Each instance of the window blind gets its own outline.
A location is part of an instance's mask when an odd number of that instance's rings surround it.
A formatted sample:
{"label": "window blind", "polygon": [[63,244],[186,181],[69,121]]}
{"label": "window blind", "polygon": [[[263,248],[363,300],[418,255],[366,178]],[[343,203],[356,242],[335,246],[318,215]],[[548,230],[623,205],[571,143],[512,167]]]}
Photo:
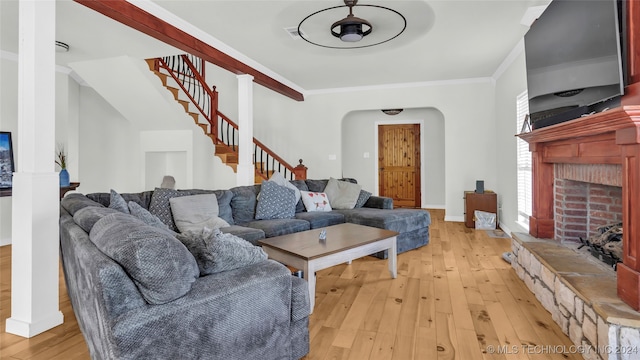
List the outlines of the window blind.
{"label": "window blind", "polygon": [[[517,137],[517,179],[518,213],[518,221],[528,227],[529,223],[529,217],[532,213],[532,161],[531,154],[529,150],[529,143]],[[525,91],[517,96],[516,102],[517,110],[516,125],[517,133],[520,133],[525,119],[529,111],[528,106],[528,93]]]}

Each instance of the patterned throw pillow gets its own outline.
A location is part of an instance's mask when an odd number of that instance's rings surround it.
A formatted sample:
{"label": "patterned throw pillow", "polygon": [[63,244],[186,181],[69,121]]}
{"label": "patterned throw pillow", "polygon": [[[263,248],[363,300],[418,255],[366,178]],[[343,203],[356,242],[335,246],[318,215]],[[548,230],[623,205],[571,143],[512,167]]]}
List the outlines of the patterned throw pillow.
{"label": "patterned throw pillow", "polygon": [[210,229],[206,227],[200,231],[189,231],[176,236],[186,247],[192,254],[198,265],[201,276],[239,268],[267,260],[267,255],[261,247],[255,246],[240,237],[227,233],[223,233],[218,229]]}
{"label": "patterned throw pillow", "polygon": [[276,171],[272,175],[269,179],[269,181],[275,182],[276,184],[287,187],[293,190],[294,190],[296,198],[296,205],[300,198],[301,198],[300,191],[297,187],[290,182],[291,181],[286,180],[282,174]]}
{"label": "patterned throw pillow", "polygon": [[293,218],[295,215],[296,203],[297,203],[294,190],[277,184],[271,181],[263,181],[261,186],[260,197],[257,204],[255,218],[256,220],[273,219],[284,219]]}
{"label": "patterned throw pillow", "polygon": [[354,208],[362,208],[369,198],[371,197],[372,193],[364,190],[361,190],[355,205]]}
{"label": "patterned throw pillow", "polygon": [[185,195],[178,192],[178,190],[161,188],[155,188],[150,201],[149,210],[150,213],[156,216],[164,223],[168,226],[170,230],[177,232],[178,230],[174,223],[169,200],[174,197]]}
{"label": "patterned throw pillow", "polygon": [[307,212],[320,211],[332,211],[328,196],[324,193],[319,192],[301,191],[301,197]]}
{"label": "patterned throw pillow", "polygon": [[112,189],[110,191],[110,199],[109,208],[117,210],[124,213],[129,214],[130,212],[127,203],[124,199],[119,193]]}

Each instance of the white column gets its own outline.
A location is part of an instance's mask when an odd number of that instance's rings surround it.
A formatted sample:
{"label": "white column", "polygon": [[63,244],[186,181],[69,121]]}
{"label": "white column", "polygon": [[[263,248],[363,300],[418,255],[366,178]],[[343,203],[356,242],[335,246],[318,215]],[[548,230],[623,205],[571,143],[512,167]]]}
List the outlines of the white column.
{"label": "white column", "polygon": [[244,74],[237,76],[238,82],[238,107],[239,147],[239,154],[237,172],[237,186],[255,184],[255,172],[253,162],[253,76]]}
{"label": "white column", "polygon": [[16,158],[17,172],[13,175],[12,204],[12,272],[11,317],[6,320],[6,332],[26,337],[32,337],[63,322],[63,316],[59,309],[58,276],[59,264],[59,177],[54,168],[55,142],[55,0],[19,0],[19,24],[18,129]]}

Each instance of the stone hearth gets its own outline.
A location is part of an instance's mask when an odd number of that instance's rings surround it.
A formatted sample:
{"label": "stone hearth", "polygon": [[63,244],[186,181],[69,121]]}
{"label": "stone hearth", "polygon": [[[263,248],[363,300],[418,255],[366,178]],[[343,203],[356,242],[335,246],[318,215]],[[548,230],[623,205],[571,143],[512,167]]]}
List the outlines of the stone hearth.
{"label": "stone hearth", "polygon": [[535,295],[545,309],[551,313],[554,320],[577,347],[582,345],[584,359],[605,360],[636,359],[640,358],[640,314],[622,301],[617,295],[616,274],[614,270],[591,256],[588,252],[577,250],[577,244],[564,244],[548,239],[538,239],[523,233],[512,233],[512,266],[518,275]]}

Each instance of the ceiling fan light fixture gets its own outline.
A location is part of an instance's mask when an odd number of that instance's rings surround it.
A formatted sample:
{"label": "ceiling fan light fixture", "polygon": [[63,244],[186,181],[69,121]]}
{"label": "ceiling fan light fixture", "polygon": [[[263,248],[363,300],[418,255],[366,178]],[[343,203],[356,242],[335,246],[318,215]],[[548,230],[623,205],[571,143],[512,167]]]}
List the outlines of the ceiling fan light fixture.
{"label": "ceiling fan light fixture", "polygon": [[356,42],[361,40],[365,36],[371,33],[372,27],[368,21],[358,18],[351,14],[350,13],[347,17],[334,23],[331,27],[331,34],[345,42]]}
{"label": "ceiling fan light fixture", "polygon": [[381,111],[387,115],[396,115],[402,112],[404,110],[402,109],[382,109]]}
{"label": "ceiling fan light fixture", "polygon": [[[353,8],[356,4],[358,0],[345,0],[345,5],[349,7],[349,12],[348,16],[332,24],[330,29],[333,36],[340,38],[341,41],[346,42],[358,42],[365,36],[371,33],[372,29],[372,25],[366,20],[353,16]],[[340,31],[337,31],[338,27]]]}
{"label": "ceiling fan light fixture", "polygon": [[63,42],[59,41],[55,41],[55,48],[56,52],[68,52],[69,50],[69,45]]}
{"label": "ceiling fan light fixture", "polygon": [[349,42],[355,42],[359,41],[363,38],[362,25],[360,24],[350,24],[341,26],[341,30],[339,36],[342,41]]}
{"label": "ceiling fan light fixture", "polygon": [[[353,49],[369,47],[379,45],[394,39],[403,33],[407,26],[406,18],[399,12],[390,8],[378,5],[362,4],[364,5],[356,5],[358,0],[344,0],[345,5],[329,7],[312,13],[301,20],[297,28],[297,32],[304,41],[317,46],[336,49]],[[391,17],[391,25],[386,23],[382,32],[376,31],[374,35],[365,39],[363,38],[372,33],[373,27],[369,21],[357,17],[353,15],[353,6],[367,10],[369,15],[373,14],[376,18],[385,17]],[[323,17],[319,14],[340,13],[340,9],[344,9],[345,7],[349,7],[349,14],[344,18],[333,23],[330,27],[324,24]],[[321,40],[311,40],[306,34],[317,34],[328,28],[332,36],[326,37],[322,35],[317,38]],[[338,38],[341,41],[330,40]]]}

